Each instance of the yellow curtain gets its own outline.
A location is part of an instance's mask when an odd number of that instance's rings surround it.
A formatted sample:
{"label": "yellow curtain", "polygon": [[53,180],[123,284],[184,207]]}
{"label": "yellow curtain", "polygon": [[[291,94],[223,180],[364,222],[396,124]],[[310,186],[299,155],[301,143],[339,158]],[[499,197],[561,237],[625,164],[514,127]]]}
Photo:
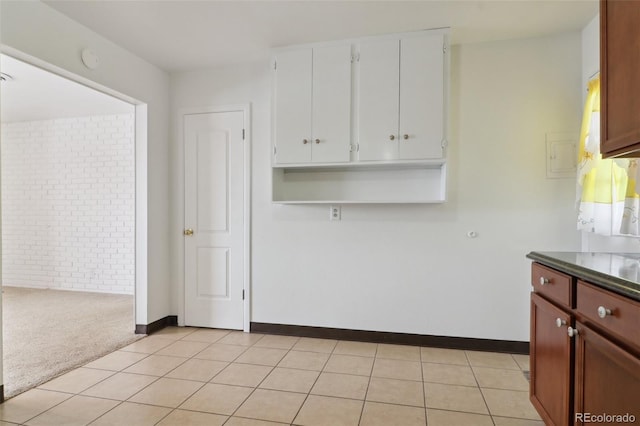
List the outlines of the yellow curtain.
{"label": "yellow curtain", "polygon": [[578,229],[605,235],[615,235],[620,233],[626,192],[628,183],[627,170],[628,160],[622,160],[602,159],[599,148],[600,142],[600,81],[599,76],[589,82],[588,89],[588,95],[584,110],[581,130],[578,163],[578,190],[579,200]]}

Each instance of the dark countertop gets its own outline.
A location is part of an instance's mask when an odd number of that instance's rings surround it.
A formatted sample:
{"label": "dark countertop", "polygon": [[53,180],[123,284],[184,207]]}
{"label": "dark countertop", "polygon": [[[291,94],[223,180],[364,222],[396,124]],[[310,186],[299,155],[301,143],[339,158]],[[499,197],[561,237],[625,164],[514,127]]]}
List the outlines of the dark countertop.
{"label": "dark countertop", "polygon": [[640,253],[601,253],[579,252],[531,252],[526,257],[537,262],[625,296],[640,301]]}

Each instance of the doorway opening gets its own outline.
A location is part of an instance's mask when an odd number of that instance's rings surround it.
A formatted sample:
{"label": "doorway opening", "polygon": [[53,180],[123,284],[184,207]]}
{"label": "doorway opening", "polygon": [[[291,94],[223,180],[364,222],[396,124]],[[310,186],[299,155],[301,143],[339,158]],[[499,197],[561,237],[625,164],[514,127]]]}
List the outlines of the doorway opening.
{"label": "doorway opening", "polygon": [[0,65],[6,80],[2,82],[2,153],[2,253],[4,394],[9,397],[136,340],[134,316],[136,277],[136,215],[135,109],[133,105],[3,54]]}

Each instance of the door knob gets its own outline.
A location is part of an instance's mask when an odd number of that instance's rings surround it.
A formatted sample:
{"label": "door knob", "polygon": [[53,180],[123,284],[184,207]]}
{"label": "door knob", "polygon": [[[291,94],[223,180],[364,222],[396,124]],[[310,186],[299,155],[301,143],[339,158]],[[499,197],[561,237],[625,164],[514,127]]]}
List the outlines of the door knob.
{"label": "door knob", "polygon": [[579,334],[578,329],[570,327],[567,328],[567,333],[569,337],[573,337],[578,335]]}
{"label": "door knob", "polygon": [[560,328],[561,327],[564,325],[566,325],[566,321],[560,318],[557,318],[556,321],[556,326]]}
{"label": "door knob", "polygon": [[303,144],[307,144],[309,142],[308,139],[303,139]]}
{"label": "door knob", "polygon": [[318,144],[320,143],[320,140],[319,139],[315,139],[315,143]]}
{"label": "door knob", "polygon": [[389,136],[389,138],[391,141],[395,140],[395,134],[394,136],[393,134]]}
{"label": "door knob", "polygon": [[190,236],[194,234],[194,233],[193,229],[189,228],[184,230],[184,235],[186,236]]}
{"label": "door knob", "polygon": [[541,286],[542,285],[549,284],[550,282],[550,280],[549,279],[544,277],[540,277],[539,281]]}
{"label": "door knob", "polygon": [[409,135],[408,134],[404,134],[403,136],[404,140],[408,140],[409,139]]}

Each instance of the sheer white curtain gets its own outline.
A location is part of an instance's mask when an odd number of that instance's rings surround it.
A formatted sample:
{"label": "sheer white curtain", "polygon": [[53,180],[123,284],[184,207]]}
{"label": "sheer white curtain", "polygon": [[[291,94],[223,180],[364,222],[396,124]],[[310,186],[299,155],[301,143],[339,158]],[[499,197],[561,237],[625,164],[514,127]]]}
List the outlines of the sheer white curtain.
{"label": "sheer white curtain", "polygon": [[600,153],[600,81],[598,76],[589,82],[587,99],[584,110],[580,139],[577,184],[578,206],[578,215],[577,226],[579,230],[605,235],[640,235],[640,225],[638,221],[640,206],[640,199],[636,182],[640,182],[638,178],[638,161],[634,159],[603,159]]}

